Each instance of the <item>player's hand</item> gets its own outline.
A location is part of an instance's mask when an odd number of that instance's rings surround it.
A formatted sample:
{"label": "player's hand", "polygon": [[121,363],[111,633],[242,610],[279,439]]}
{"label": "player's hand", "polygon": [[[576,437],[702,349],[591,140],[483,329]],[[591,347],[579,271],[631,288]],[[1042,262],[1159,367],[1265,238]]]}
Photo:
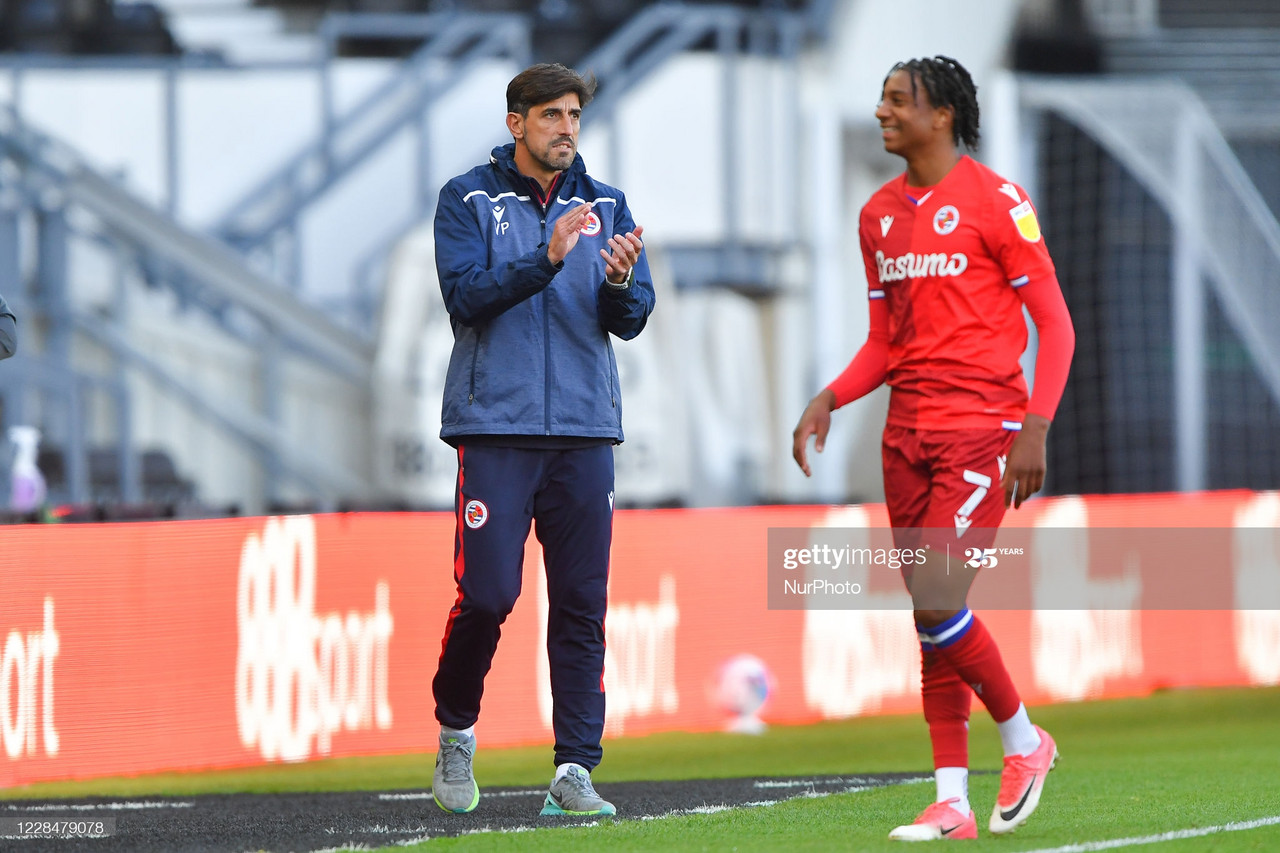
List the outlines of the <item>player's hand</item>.
{"label": "player's hand", "polygon": [[586,215],[591,211],[591,204],[585,203],[562,214],[556,221],[547,248],[548,259],[554,264],[559,264],[576,245],[580,236],[580,230],[586,221]]}
{"label": "player's hand", "polygon": [[1046,439],[1050,421],[1042,416],[1029,414],[1024,419],[1023,428],[1015,438],[1008,455],[1002,486],[1004,490],[1006,507],[1019,508],[1024,500],[1039,491],[1043,484],[1046,470]]}
{"label": "player's hand", "polygon": [[602,248],[600,252],[606,263],[606,279],[617,286],[625,283],[632,269],[639,259],[643,246],[640,236],[643,232],[643,226],[636,226],[634,231],[611,237],[608,242],[610,252]]}
{"label": "player's hand", "polygon": [[819,453],[823,451],[830,426],[831,412],[835,407],[835,395],[830,389],[824,389],[810,401],[802,415],[793,433],[793,458],[807,477],[812,475],[807,459],[807,443],[810,436],[815,436],[814,449]]}

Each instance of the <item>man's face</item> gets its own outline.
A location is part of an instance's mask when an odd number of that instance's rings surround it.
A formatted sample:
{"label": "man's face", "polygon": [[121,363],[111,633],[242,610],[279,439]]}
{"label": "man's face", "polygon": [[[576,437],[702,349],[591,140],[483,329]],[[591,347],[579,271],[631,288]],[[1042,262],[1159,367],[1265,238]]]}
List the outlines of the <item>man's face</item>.
{"label": "man's face", "polygon": [[509,125],[518,146],[523,144],[533,161],[548,173],[567,170],[572,164],[575,156],[580,125],[581,107],[577,93],[570,92],[557,99],[531,107],[526,116],[509,113]]}
{"label": "man's face", "polygon": [[939,131],[945,126],[945,108],[932,107],[923,86],[914,86],[911,73],[903,68],[891,74],[885,82],[881,99],[876,108],[875,115],[882,129],[882,138],[885,150],[905,157],[919,147],[935,142]]}

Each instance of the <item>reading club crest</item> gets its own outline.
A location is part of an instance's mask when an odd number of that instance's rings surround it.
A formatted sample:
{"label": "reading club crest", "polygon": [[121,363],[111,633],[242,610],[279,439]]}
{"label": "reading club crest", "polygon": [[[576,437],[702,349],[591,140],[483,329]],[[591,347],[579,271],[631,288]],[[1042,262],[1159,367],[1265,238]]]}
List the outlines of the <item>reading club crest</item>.
{"label": "reading club crest", "polygon": [[600,233],[602,226],[600,219],[594,212],[588,211],[584,217],[583,224],[580,229],[580,233],[586,236],[594,236]]}
{"label": "reading club crest", "polygon": [[952,205],[947,205],[940,208],[935,214],[933,220],[933,227],[936,233],[944,236],[951,233],[958,226],[959,220],[959,214],[957,208]]}
{"label": "reading club crest", "polygon": [[481,500],[471,500],[466,505],[464,509],[464,517],[466,525],[473,529],[477,529],[483,526],[487,521],[489,513],[486,505]]}

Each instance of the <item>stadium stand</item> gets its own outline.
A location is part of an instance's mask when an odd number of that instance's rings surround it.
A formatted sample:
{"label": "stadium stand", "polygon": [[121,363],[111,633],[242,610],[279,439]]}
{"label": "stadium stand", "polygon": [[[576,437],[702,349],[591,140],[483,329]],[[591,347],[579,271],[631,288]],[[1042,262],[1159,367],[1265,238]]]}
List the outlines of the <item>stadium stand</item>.
{"label": "stadium stand", "polygon": [[[576,63],[617,31],[622,25],[656,1],[627,2],[623,0],[548,0],[534,4],[516,0],[325,0],[254,0],[256,7],[281,9],[292,29],[303,30],[313,27],[327,13],[360,14],[433,14],[466,13],[515,14],[529,15],[532,50],[534,60]],[[341,39],[338,54],[344,56],[408,57],[417,46],[413,38],[373,37],[365,35]],[[823,5],[809,0],[742,0],[726,3],[711,3],[704,1],[690,5],[719,5],[764,12],[800,11],[808,6]]]}
{"label": "stadium stand", "polygon": [[[686,220],[671,216],[653,167],[626,180],[653,214],[652,250],[674,287],[659,353],[630,350],[635,376],[656,378],[675,357],[690,388],[733,389],[721,399],[674,402],[655,379],[633,408],[618,470],[666,481],[627,491],[639,505],[874,499],[875,469],[862,462],[874,411],[828,450],[835,474],[825,487],[791,480],[772,456],[793,415],[787,389],[811,389],[823,361],[848,356],[844,333],[858,329],[860,270],[821,248],[846,243],[864,189],[885,179],[866,98],[827,92],[806,55],[841,31],[829,18],[836,6],[865,33],[878,32],[871,2],[624,3],[596,0],[360,3],[163,0],[153,7],[27,0],[3,7],[4,69],[16,111],[0,116],[0,290],[50,331],[6,367],[17,379],[0,388],[6,423],[38,423],[57,449],[69,498],[83,505],[140,464],[135,455],[94,463],[93,448],[153,443],[158,423],[174,438],[164,449],[196,491],[242,489],[248,509],[440,505],[439,494],[403,485],[430,481],[441,495],[452,487],[431,458],[432,355],[425,324],[388,297],[430,292],[432,282],[405,273],[430,267],[430,245],[404,249],[431,211],[440,181],[502,140],[500,122],[488,133],[450,120],[461,101],[473,109],[527,60],[579,56],[603,81],[583,126],[595,162],[621,172],[640,162],[628,109],[657,103],[652,86],[680,87],[699,105],[680,118],[697,126],[697,193],[706,205]],[[1275,259],[1218,244],[1265,246],[1280,202],[1279,22],[1270,4],[1223,0],[1207,18],[1193,2],[1111,3],[1051,0],[1026,4],[1016,38],[987,25],[982,33],[1017,71],[1033,171],[1032,186],[1083,341],[1051,445],[1050,490],[1060,493],[1273,486],[1280,481],[1277,340],[1265,299]],[[1186,139],[1226,193],[1205,201],[1230,228],[1190,230],[1179,205],[1174,139]],[[151,107],[133,140],[102,134],[104,122],[74,117],[104,82],[132,76]],[[188,185],[226,124],[222,148],[274,134],[284,141],[242,163],[213,201]],[[236,88],[289,94],[264,109],[289,110],[290,126],[227,122]],[[135,49],[83,36],[131,15],[169,33]],[[1214,119],[1188,134],[1150,108],[1163,81],[1179,85],[1174,110]],[[1113,85],[1153,86],[1109,126],[1092,120]],[[856,70],[869,47],[844,33],[847,46],[827,58],[876,85],[884,68]],[[1045,74],[1088,81],[1098,90],[1046,95]],[[841,188],[828,199],[792,193],[796,178]],[[1183,337],[1188,294],[1200,345]],[[693,422],[677,451],[665,428]],[[117,491],[128,501],[144,500],[138,479]],[[1144,173],[1141,154],[1158,162],[1164,183]],[[49,92],[67,109],[42,113]],[[41,117],[63,122],[44,134]],[[741,340],[763,342],[744,356]]]}

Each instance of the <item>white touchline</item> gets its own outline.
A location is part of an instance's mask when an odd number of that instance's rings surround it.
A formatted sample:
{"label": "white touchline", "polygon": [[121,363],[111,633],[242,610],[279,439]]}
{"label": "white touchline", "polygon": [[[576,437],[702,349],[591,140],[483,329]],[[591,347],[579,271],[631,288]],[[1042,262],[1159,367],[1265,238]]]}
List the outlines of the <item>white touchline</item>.
{"label": "white touchline", "polygon": [[[507,797],[540,796],[546,794],[546,789],[528,789],[524,790],[498,791],[481,793],[482,798],[500,798]],[[378,799],[386,801],[405,800],[429,800],[434,797],[431,791],[425,792],[397,793],[383,793],[378,795]]]}
{"label": "white touchline", "polygon": [[[753,783],[755,788],[795,788],[804,787],[815,788],[819,786],[829,787],[843,786],[831,793],[849,793],[865,790],[871,787],[884,787],[884,783],[867,785],[863,783],[876,781],[865,777],[851,776],[842,778],[831,779],[797,780],[760,780]],[[935,781],[932,776],[926,777],[906,777],[891,784],[903,785]],[[848,787],[852,785],[858,787]]]}
{"label": "white touchline", "polygon": [[1280,825],[1280,815],[1247,821],[1243,821],[1208,827],[1178,830],[1152,835],[1073,844],[1050,848],[1039,848],[1023,853],[1088,853],[1131,846],[1136,846],[1204,836],[1226,832],[1244,831],[1274,825]]}
{"label": "white touchline", "polygon": [[117,811],[147,809],[177,809],[194,807],[196,803],[189,801],[129,801],[125,802],[87,803],[73,803],[69,804],[47,803],[28,805],[12,805],[4,807],[10,810],[33,811],[86,811],[109,810]]}

